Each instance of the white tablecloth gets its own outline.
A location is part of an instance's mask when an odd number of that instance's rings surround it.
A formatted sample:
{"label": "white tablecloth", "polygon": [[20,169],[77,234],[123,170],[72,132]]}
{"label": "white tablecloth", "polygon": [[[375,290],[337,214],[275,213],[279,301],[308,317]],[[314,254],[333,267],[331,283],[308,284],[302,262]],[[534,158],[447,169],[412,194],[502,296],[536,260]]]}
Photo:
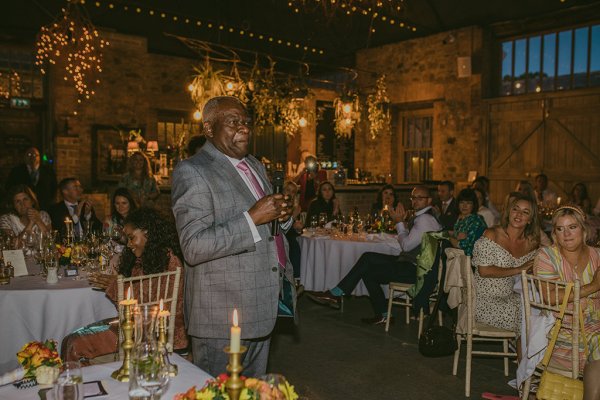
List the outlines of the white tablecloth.
{"label": "white tablecloth", "polygon": [[[361,255],[367,252],[375,252],[384,254],[397,255],[401,250],[395,236],[385,234],[381,235],[369,235],[365,237],[334,238],[319,236],[302,236],[298,238],[301,249],[301,282],[307,291],[324,291],[335,287],[344,276],[349,272]],[[357,296],[368,295],[366,288],[361,281],[352,294]]]}
{"label": "white tablecloth", "polygon": [[115,317],[117,313],[116,308],[103,291],[92,290],[86,279],[76,280],[72,278],[61,278],[58,284],[52,285],[47,285],[41,276],[24,276],[11,279],[11,284],[0,286],[0,375],[19,366],[15,355],[25,343],[35,340],[42,341],[48,339],[56,339],[59,345],[65,336],[80,327],[107,318]]}
{"label": "white tablecloth", "polygon": [[[172,399],[175,394],[187,391],[190,387],[194,386],[198,389],[204,386],[205,382],[212,377],[191,363],[176,354],[170,356],[170,361],[178,366],[178,375],[172,379],[168,386],[167,391],[163,394],[162,398],[166,400]],[[99,397],[99,399],[128,399],[128,383],[123,383],[110,378],[110,374],[121,366],[121,362],[114,362],[82,368],[84,382],[99,380],[109,395],[104,397]],[[0,400],[12,400],[16,399],[29,400],[39,400],[38,391],[42,388],[39,386],[21,390],[17,389],[11,384],[0,387]]]}

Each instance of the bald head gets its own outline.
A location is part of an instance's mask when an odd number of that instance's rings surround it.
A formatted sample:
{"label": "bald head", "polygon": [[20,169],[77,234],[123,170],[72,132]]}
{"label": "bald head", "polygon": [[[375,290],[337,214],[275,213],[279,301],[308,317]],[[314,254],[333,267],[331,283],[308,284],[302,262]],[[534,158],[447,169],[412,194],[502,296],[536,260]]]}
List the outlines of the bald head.
{"label": "bald head", "polygon": [[207,102],[204,106],[202,112],[202,116],[204,124],[208,123],[208,124],[212,125],[217,117],[218,112],[222,105],[231,104],[235,104],[240,106],[245,109],[245,105],[236,97],[232,96],[218,96],[210,99]]}

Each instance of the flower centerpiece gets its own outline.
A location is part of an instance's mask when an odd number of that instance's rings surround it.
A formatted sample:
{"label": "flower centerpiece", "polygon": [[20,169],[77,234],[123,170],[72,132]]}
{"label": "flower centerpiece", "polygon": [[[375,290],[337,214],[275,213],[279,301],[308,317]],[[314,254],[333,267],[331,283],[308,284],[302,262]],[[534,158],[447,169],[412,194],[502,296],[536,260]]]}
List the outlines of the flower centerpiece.
{"label": "flower centerpiece", "polygon": [[70,264],[71,254],[71,248],[72,247],[59,244],[56,244],[56,248],[59,256],[59,265],[68,265]]}
{"label": "flower centerpiece", "polygon": [[22,366],[25,371],[24,378],[36,378],[39,384],[45,384],[52,383],[58,377],[59,367],[63,364],[57,351],[58,346],[55,340],[51,339],[44,342],[34,341],[25,344],[17,354],[18,361]]}
{"label": "flower centerpiece", "polygon": [[[292,385],[290,385],[284,377],[280,375],[271,374],[259,379],[242,377],[244,385],[240,395],[239,400],[297,400],[298,396]],[[226,383],[229,377],[227,374],[221,374],[215,379],[209,380],[201,390],[197,390],[194,386],[186,392],[175,395],[174,400],[228,400],[230,399],[226,389]]]}

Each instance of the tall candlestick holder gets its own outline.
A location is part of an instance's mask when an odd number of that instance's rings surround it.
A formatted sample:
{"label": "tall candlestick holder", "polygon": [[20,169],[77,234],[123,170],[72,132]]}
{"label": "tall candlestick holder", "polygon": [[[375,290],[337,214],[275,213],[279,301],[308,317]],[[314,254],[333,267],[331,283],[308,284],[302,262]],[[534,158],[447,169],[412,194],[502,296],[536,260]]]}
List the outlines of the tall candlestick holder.
{"label": "tall candlestick holder", "polygon": [[70,218],[66,218],[65,221],[66,234],[65,235],[66,245],[70,245],[73,244],[74,236],[73,231],[74,233],[73,226],[73,222]]}
{"label": "tall candlestick holder", "polygon": [[230,400],[239,400],[240,395],[244,385],[243,381],[240,376],[243,369],[241,361],[241,355],[246,352],[247,348],[246,346],[240,346],[240,350],[237,352],[232,352],[228,345],[224,350],[225,353],[229,354],[229,363],[227,366],[227,370],[230,374],[230,376],[226,383],[226,389],[228,393]]}
{"label": "tall candlestick holder", "polygon": [[133,300],[126,300],[121,303],[123,307],[123,314],[124,314],[121,326],[123,333],[123,339],[122,348],[124,353],[122,366],[111,374],[112,378],[121,382],[129,382],[130,377],[131,353],[134,344],[133,337],[133,332],[134,324],[131,310],[131,306],[134,305]]}
{"label": "tall candlestick holder", "polygon": [[166,333],[167,317],[171,314],[167,311],[159,311],[158,336],[158,343],[161,348],[165,350],[166,357],[168,364],[169,376],[173,377],[177,376],[178,372],[178,366],[171,362],[168,356],[172,351],[172,347],[167,345]]}

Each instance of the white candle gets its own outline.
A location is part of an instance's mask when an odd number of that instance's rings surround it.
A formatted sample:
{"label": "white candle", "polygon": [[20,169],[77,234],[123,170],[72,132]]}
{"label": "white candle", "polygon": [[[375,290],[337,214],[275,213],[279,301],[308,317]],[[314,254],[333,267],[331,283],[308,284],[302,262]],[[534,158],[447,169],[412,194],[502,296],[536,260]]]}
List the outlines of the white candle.
{"label": "white candle", "polygon": [[561,197],[558,197],[557,200],[557,205],[560,205],[561,203]]}
{"label": "white candle", "polygon": [[166,317],[170,316],[170,312],[166,310],[163,310],[164,306],[163,299],[160,299],[159,306],[159,317]]}
{"label": "white candle", "polygon": [[240,351],[241,328],[238,325],[238,316],[237,309],[234,309],[233,316],[233,326],[231,327],[230,348],[230,352],[235,353]]}
{"label": "white candle", "polygon": [[126,299],[121,301],[120,304],[125,306],[126,305],[133,305],[137,304],[137,300],[136,299],[132,299],[132,290],[131,285],[130,283],[127,293],[127,297]]}

